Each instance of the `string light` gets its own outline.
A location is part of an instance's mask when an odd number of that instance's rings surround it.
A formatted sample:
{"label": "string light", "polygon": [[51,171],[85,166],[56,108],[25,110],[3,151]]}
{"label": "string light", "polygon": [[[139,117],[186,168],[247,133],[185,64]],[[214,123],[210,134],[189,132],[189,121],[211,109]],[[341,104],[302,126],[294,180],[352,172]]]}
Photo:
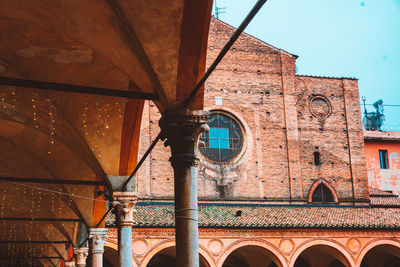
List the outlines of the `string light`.
{"label": "string light", "polygon": [[87,118],[88,106],[86,101],[85,100],[84,105],[82,116],[82,124],[84,132],[86,136],[88,135],[87,122]]}
{"label": "string light", "polygon": [[50,122],[49,126],[50,142],[48,153],[49,157],[50,156],[53,150],[54,142],[54,136],[56,128],[55,127],[55,115],[56,117],[55,110],[55,106],[49,98],[47,98],[46,101],[49,105],[49,110]]}
{"label": "string light", "polygon": [[120,118],[122,118],[122,114],[121,101],[118,97],[115,103],[118,109],[118,118],[122,119]]}
{"label": "string light", "polygon": [[35,129],[39,127],[38,123],[37,112],[37,104],[38,94],[35,88],[33,96],[31,100],[32,104],[32,117]]}
{"label": "string light", "polygon": [[4,110],[7,109],[6,102],[6,93],[4,92],[2,92],[1,95],[2,106]]}
{"label": "string light", "polygon": [[105,117],[105,128],[108,129],[109,127],[109,122],[108,122],[110,115],[108,112],[110,108],[110,104],[108,102],[106,106],[107,106]]}
{"label": "string light", "polygon": [[100,119],[101,115],[99,115],[99,103],[100,102],[96,101],[96,116],[95,131],[94,136],[95,142],[93,151],[97,154],[98,158],[102,157],[101,156],[98,150],[98,138],[99,128],[98,130],[99,122],[99,117]]}
{"label": "string light", "polygon": [[16,89],[14,88],[10,88],[9,91],[12,99],[12,103],[11,105],[14,110],[16,107],[16,101],[17,103],[16,94]]}

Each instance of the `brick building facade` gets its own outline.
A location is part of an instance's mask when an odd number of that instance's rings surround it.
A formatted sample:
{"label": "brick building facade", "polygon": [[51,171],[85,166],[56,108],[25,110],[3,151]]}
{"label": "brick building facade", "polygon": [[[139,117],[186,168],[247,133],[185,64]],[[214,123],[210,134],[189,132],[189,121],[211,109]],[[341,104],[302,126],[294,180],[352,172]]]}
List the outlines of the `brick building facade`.
{"label": "brick building facade", "polygon": [[[359,266],[364,259],[363,266],[382,266],[374,261],[379,254],[385,264],[399,263],[400,243],[398,230],[400,226],[399,203],[395,197],[385,198],[379,190],[374,196],[375,202],[391,200],[390,205],[374,206],[369,193],[359,101],[357,80],[352,78],[315,77],[296,74],[296,56],[259,40],[249,35],[243,34],[208,80],[205,87],[205,109],[235,122],[240,130],[236,154],[229,160],[215,161],[207,159],[206,148],[211,148],[212,130],[205,144],[206,149],[199,148],[200,162],[198,176],[200,243],[203,266],[277,266]],[[134,262],[138,266],[164,266],[160,262],[174,257],[173,206],[174,184],[172,167],[168,161],[170,153],[160,142],[154,149],[139,171],[137,178],[139,200],[133,239]],[[157,123],[161,116],[154,104],[146,102],[144,107],[140,139],[139,155],[143,155],[160,130]],[[213,18],[210,29],[207,62],[211,63],[233,32],[234,28]],[[108,246],[109,259],[115,252],[115,235],[111,234]],[[226,145],[231,150],[234,144],[229,135]],[[215,140],[221,143],[225,137],[217,136]],[[111,227],[113,222],[110,217],[108,222]],[[157,254],[157,260],[150,261]]]}
{"label": "brick building facade", "polygon": [[[310,190],[315,181],[323,180],[333,186],[341,204],[368,202],[368,192],[359,104],[357,80],[349,78],[330,78],[295,75],[295,61],[297,57],[287,52],[269,45],[248,35],[244,35],[237,42],[206,83],[205,102],[205,110],[221,110],[230,114],[242,125],[244,138],[244,152],[242,157],[222,166],[222,177],[220,167],[203,159],[200,167],[198,188],[199,198],[220,199],[267,200],[268,202],[307,203]],[[158,144],[138,175],[139,196],[153,198],[173,198],[173,172],[168,160],[169,151],[162,144]],[[161,116],[153,104],[146,103],[143,119],[141,141],[141,155],[160,131],[157,122]],[[209,38],[208,62],[212,62],[232,33],[234,29],[219,21],[213,20]],[[320,153],[320,165],[314,164],[314,152]],[[222,105],[216,104],[216,99],[222,101]]]}

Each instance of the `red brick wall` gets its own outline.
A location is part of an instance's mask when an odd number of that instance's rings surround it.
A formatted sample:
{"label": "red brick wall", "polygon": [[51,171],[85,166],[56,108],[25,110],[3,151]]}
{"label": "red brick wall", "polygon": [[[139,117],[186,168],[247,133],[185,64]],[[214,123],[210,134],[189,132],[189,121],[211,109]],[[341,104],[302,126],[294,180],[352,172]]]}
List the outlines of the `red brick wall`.
{"label": "red brick wall", "polygon": [[[267,44],[248,35],[243,34],[207,81],[205,95],[205,109],[223,109],[237,118],[243,125],[247,142],[247,151],[237,163],[223,168],[223,175],[217,168],[203,161],[199,166],[198,189],[199,197],[216,199],[220,198],[222,189],[227,199],[248,199],[268,201],[286,201],[300,202],[307,201],[310,188],[314,181],[322,179],[333,185],[341,201],[353,200],[353,193],[357,199],[367,198],[367,185],[360,113],[358,103],[358,89],[356,80],[307,77],[295,75],[295,56]],[[159,142],[138,174],[139,197],[165,198],[173,196],[173,173],[168,159],[171,152]],[[210,65],[233,32],[234,28],[214,19],[211,24],[207,64]],[[141,156],[159,132],[158,122],[160,115],[153,104],[146,103],[144,113],[140,149]],[[324,95],[331,104],[332,112],[327,118],[323,119],[312,116],[309,107],[309,101],[315,95]],[[316,146],[321,154],[322,165],[318,167],[313,165],[313,155]],[[222,97],[223,105],[217,106],[214,97]]]}

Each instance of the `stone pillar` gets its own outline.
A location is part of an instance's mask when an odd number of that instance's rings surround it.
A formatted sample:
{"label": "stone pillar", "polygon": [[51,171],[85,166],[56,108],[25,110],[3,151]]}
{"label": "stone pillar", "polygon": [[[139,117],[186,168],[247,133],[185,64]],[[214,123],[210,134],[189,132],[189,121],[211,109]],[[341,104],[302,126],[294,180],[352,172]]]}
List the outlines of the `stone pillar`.
{"label": "stone pillar", "polygon": [[197,189],[197,165],[199,160],[195,152],[199,136],[202,131],[208,131],[207,123],[209,116],[209,111],[202,111],[177,110],[173,111],[164,112],[160,124],[163,134],[163,140],[167,139],[164,146],[170,146],[172,155],[170,159],[174,172],[175,204],[175,222],[176,244],[176,266],[195,267],[199,266],[198,220]]}
{"label": "stone pillar", "polygon": [[79,267],[85,267],[86,265],[86,261],[88,254],[89,249],[86,247],[75,247],[73,250],[75,259],[76,261],[76,266]]}
{"label": "stone pillar", "polygon": [[136,211],[135,206],[137,202],[137,194],[134,192],[114,192],[113,195],[114,202],[113,203],[116,207],[119,232],[120,235],[118,239],[119,266],[124,267],[132,267],[132,236],[133,216]]}
{"label": "stone pillar", "polygon": [[66,261],[65,263],[64,261],[64,266],[67,267],[75,267],[76,266],[74,261]]}
{"label": "stone pillar", "polygon": [[107,238],[108,229],[106,228],[90,228],[89,231],[89,236],[92,240],[92,267],[102,267],[103,265],[103,261],[104,245]]}

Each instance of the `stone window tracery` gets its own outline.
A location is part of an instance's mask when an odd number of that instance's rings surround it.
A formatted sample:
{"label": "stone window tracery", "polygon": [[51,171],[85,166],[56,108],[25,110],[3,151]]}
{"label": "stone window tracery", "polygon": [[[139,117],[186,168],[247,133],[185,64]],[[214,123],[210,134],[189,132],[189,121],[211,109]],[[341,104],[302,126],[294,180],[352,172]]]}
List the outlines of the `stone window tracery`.
{"label": "stone window tracery", "polygon": [[210,128],[209,133],[203,132],[200,139],[204,144],[204,146],[199,148],[200,153],[208,160],[216,164],[223,164],[231,162],[235,160],[242,150],[243,146],[243,132],[239,122],[227,113],[220,111],[212,111],[208,124]]}

